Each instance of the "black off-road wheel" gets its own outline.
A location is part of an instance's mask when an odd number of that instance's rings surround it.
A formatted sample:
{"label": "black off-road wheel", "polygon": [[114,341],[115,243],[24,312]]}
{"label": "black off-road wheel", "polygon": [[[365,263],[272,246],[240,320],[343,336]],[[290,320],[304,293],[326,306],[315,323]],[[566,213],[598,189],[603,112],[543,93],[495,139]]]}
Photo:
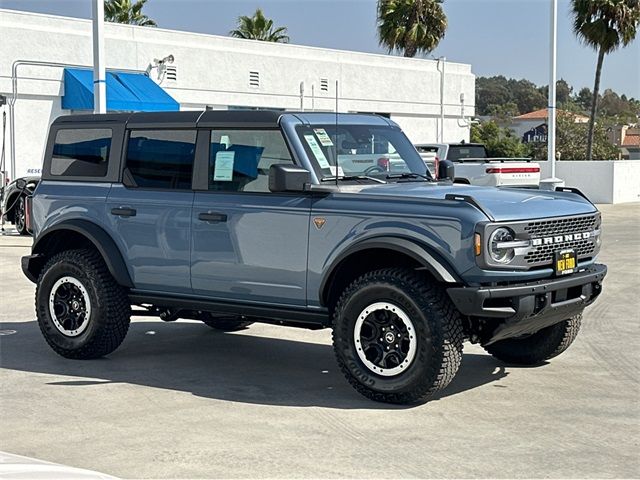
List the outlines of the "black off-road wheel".
{"label": "black off-road wheel", "polygon": [[29,235],[26,224],[26,211],[25,196],[21,194],[18,198],[14,213],[14,224],[17,232],[21,235]]}
{"label": "black off-road wheel", "polygon": [[340,368],[351,385],[364,396],[377,401],[399,404],[422,402],[447,386],[456,374],[462,359],[463,337],[462,323],[458,313],[441,287],[412,269],[390,268],[368,273],[355,280],[342,294],[334,310],[333,323],[333,339],[335,355]]}
{"label": "black off-road wheel", "polygon": [[216,316],[209,313],[204,313],[202,316],[202,320],[204,324],[216,330],[227,332],[233,332],[243,330],[255,322],[244,320],[244,316]]}
{"label": "black off-road wheel", "polygon": [[63,251],[53,256],[45,265],[38,279],[36,291],[36,309],[39,326],[47,342],[55,352],[66,358],[79,359],[89,359],[101,357],[114,351],[125,338],[130,322],[131,309],[125,289],[117,284],[109,272],[101,256],[95,250],[84,249]]}
{"label": "black off-road wheel", "polygon": [[484,346],[485,350],[496,358],[507,363],[526,365],[539,365],[545,361],[557,356],[568,349],[577,336],[581,325],[582,313],[571,318],[545,328],[531,335],[519,338],[512,338],[503,340]]}

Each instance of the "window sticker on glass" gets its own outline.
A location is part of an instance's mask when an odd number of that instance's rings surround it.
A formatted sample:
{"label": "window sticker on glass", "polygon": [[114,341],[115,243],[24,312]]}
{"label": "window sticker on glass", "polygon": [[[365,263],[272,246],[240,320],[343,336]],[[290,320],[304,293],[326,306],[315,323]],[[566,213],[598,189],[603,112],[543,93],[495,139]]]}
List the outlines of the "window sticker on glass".
{"label": "window sticker on glass", "polygon": [[307,134],[303,136],[311,149],[321,169],[325,169],[330,168],[329,163],[315,137],[311,134]]}
{"label": "window sticker on glass", "polygon": [[337,176],[339,177],[344,176],[344,171],[342,167],[340,166],[336,167],[334,166],[330,166],[331,175],[333,176]]}
{"label": "window sticker on glass", "polygon": [[334,145],[330,137],[327,133],[325,129],[319,128],[315,129],[314,130],[314,131],[316,135],[322,146],[328,147]]}
{"label": "window sticker on glass", "polygon": [[233,171],[235,155],[235,152],[231,151],[221,151],[216,153],[215,162],[214,178],[212,179],[215,181],[233,181]]}

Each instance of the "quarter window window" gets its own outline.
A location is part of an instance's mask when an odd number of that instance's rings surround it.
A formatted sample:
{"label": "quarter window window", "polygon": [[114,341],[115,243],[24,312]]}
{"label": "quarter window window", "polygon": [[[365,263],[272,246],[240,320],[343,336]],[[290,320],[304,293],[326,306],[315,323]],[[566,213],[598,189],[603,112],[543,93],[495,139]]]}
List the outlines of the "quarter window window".
{"label": "quarter window window", "polygon": [[111,129],[60,129],[56,134],[51,163],[51,175],[58,176],[83,177],[104,177],[107,173],[112,133]]}
{"label": "quarter window window", "polygon": [[280,130],[213,130],[211,135],[208,182],[209,190],[216,191],[269,192],[268,177],[270,167],[274,164],[293,164],[292,158]]}
{"label": "quarter window window", "polygon": [[137,130],[130,133],[127,150],[126,166],[131,177],[138,187],[149,188],[186,190],[191,189],[192,175],[194,159],[196,134],[196,130]]}

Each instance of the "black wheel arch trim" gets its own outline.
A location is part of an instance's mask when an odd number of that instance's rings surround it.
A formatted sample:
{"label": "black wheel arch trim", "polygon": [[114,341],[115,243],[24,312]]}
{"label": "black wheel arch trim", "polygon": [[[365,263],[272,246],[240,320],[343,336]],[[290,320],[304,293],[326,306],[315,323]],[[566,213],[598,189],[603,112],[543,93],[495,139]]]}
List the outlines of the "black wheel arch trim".
{"label": "black wheel arch trim", "polygon": [[34,278],[37,279],[37,275],[33,272],[42,267],[47,256],[43,248],[46,239],[53,233],[65,230],[73,231],[82,235],[93,244],[102,257],[109,271],[117,283],[124,287],[133,288],[133,284],[121,252],[114,241],[102,227],[90,221],[78,219],[71,219],[60,222],[41,232],[32,248],[32,255],[23,258],[22,263],[23,269],[28,278],[35,282]]}
{"label": "black wheel arch trim", "polygon": [[459,284],[463,283],[461,279],[454,269],[444,260],[430,248],[422,245],[414,241],[405,238],[389,236],[381,236],[360,241],[348,247],[337,256],[326,270],[323,276],[320,286],[320,295],[321,305],[325,305],[328,293],[327,289],[337,267],[346,259],[351,255],[364,250],[375,249],[383,249],[392,250],[407,255],[423,265],[423,268],[431,273],[440,282],[452,284]]}

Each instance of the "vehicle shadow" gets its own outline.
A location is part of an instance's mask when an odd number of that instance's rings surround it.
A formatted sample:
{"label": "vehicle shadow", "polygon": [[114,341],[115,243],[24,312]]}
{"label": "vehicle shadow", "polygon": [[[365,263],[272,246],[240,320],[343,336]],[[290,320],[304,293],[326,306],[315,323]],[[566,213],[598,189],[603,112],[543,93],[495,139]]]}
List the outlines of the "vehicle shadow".
{"label": "vehicle shadow", "polygon": [[[117,351],[102,359],[82,361],[64,359],[53,352],[46,344],[35,321],[17,323],[0,323],[0,368],[72,377],[68,380],[48,382],[52,388],[73,387],[111,383],[123,383],[189,392],[200,397],[253,404],[295,406],[318,406],[343,409],[400,409],[413,407],[381,404],[367,400],[352,389],[336,366],[331,345],[255,336],[251,335],[251,329],[236,334],[217,332],[199,323],[183,322],[132,322],[127,338]],[[505,368],[489,355],[465,354],[462,366],[454,381],[434,399],[440,399],[499,380],[507,375]]]}

